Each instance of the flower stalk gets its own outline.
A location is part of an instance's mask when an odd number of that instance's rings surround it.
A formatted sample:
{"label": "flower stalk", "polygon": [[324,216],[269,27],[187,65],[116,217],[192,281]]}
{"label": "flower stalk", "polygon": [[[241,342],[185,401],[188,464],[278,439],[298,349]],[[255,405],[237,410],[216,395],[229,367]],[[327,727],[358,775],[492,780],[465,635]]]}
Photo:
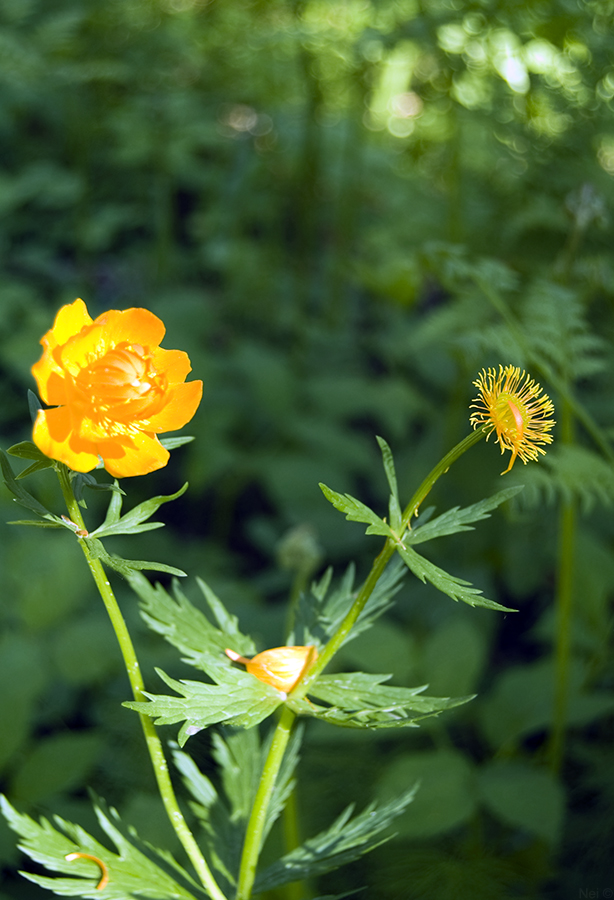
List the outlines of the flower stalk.
{"label": "flower stalk", "polygon": [[[264,765],[260,783],[247,827],[242,857],[236,900],[248,900],[251,896],[268,808],[289,739],[297,716],[288,706],[284,706]],[[378,555],[349,612],[318,658],[313,662],[292,692],[291,699],[300,699],[307,693],[310,685],[321,673],[345,641],[396,550],[397,542],[389,537]],[[407,528],[412,517],[417,515],[420,506],[436,482],[462,454],[486,435],[486,429],[482,426],[470,434],[449,451],[427,476],[416,491],[403,513],[403,533]]]}
{"label": "flower stalk", "polygon": [[[169,820],[200,879],[205,889],[213,900],[227,900],[214,878],[179,807],[172,785],[160,738],[150,717],[139,713],[139,717],[161,798]],[[101,562],[92,556],[84,538],[77,538],[111,621],[120,649],[135,701],[145,700],[143,679],[133,643],[116,598]],[[87,533],[81,511],[74,494],[68,469],[61,463],[55,466],[70,519],[82,532]]]}

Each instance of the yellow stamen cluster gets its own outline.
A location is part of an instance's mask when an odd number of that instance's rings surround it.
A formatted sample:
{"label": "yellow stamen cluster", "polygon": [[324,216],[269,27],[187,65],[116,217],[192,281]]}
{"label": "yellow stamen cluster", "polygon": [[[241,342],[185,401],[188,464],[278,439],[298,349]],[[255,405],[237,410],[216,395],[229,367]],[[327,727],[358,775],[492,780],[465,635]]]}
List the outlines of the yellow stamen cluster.
{"label": "yellow stamen cluster", "polygon": [[518,456],[525,464],[530,460],[538,460],[538,454],[547,452],[539,445],[552,443],[552,436],[548,433],[556,423],[551,417],[555,409],[548,395],[542,393],[542,388],[522,369],[509,365],[504,367],[483,369],[473,383],[478,388],[479,394],[472,403],[470,408],[476,410],[471,414],[470,421],[474,429],[486,425],[487,440],[494,431],[502,453],[509,449],[512,454],[508,468],[502,474],[509,472]]}

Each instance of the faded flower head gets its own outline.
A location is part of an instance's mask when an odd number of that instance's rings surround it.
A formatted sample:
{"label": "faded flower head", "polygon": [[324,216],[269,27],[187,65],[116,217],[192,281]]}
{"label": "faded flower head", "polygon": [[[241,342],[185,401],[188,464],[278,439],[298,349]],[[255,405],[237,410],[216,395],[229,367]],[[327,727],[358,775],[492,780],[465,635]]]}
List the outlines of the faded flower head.
{"label": "faded flower head", "polygon": [[187,353],[177,350],[164,350],[159,345],[165,333],[165,325],[154,314],[144,309],[110,310],[92,320],[83,301],[78,299],[59,310],[52,329],[42,337],[43,355],[32,368],[42,400],[54,408],[39,411],[34,425],[33,441],[43,453],[79,472],[89,472],[102,460],[107,471],[116,478],[146,474],[167,465],[169,454],[155,435],[181,428],[194,416],[202,395],[202,381],[184,382],[191,368]]}
{"label": "faded flower head", "polygon": [[475,429],[486,424],[487,440],[494,431],[502,453],[506,450],[512,451],[509,467],[501,474],[509,472],[518,456],[525,464],[530,460],[538,460],[538,454],[547,452],[539,445],[552,443],[552,437],[549,433],[556,423],[551,417],[554,412],[554,407],[548,395],[542,393],[542,387],[520,368],[509,365],[505,367],[483,369],[474,383],[480,393],[469,407],[475,410],[471,415],[470,422]]}
{"label": "faded flower head", "polygon": [[245,658],[230,649],[225,650],[228,657],[234,662],[238,662],[244,665],[249,673],[285,694],[289,694],[317,658],[317,649],[313,646],[285,646],[262,652],[251,659]]}

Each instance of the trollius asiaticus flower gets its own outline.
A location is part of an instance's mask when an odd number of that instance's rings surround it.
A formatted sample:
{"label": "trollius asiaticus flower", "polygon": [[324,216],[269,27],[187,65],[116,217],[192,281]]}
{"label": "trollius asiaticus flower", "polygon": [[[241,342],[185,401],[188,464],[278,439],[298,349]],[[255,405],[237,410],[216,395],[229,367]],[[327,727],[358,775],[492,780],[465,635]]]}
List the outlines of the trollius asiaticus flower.
{"label": "trollius asiaticus flower", "polygon": [[146,474],[167,465],[169,454],[156,435],[181,428],[194,416],[202,395],[202,381],[184,382],[191,369],[190,360],[184,351],[162,349],[159,345],[165,333],[164,323],[150,311],[138,308],[108,311],[92,320],[83,301],[79,299],[59,310],[52,328],[42,337],[43,355],[32,369],[42,400],[52,408],[38,411],[32,439],[43,453],[79,472],[89,472],[102,461],[108,472],[117,478]]}
{"label": "trollius asiaticus flower", "polygon": [[285,694],[290,693],[298,683],[300,679],[312,665],[318,655],[315,646],[285,646],[264,651],[249,659],[241,656],[232,650],[226,648],[225,652],[232,661],[245,665],[247,671],[260,680],[270,685]]}
{"label": "trollius asiaticus flower", "polygon": [[549,433],[556,423],[551,417],[555,410],[550,399],[530,376],[519,368],[509,365],[504,367],[483,369],[473,383],[478,388],[479,394],[469,407],[474,410],[469,419],[474,428],[486,426],[487,440],[494,431],[502,453],[509,449],[512,455],[508,467],[502,474],[509,472],[518,456],[525,464],[530,460],[538,460],[538,454],[546,454],[542,446],[552,443],[552,437]]}

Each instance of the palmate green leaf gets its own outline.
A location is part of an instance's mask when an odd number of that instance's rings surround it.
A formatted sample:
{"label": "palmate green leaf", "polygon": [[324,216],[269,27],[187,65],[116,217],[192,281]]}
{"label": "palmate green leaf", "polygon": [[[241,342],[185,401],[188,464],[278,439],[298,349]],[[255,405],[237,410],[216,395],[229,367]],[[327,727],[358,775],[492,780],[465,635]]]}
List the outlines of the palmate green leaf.
{"label": "palmate green leaf", "polygon": [[201,579],[197,581],[218,626],[211,623],[201,610],[194,606],[175,583],[172,596],[159,584],[153,586],[144,576],[132,571],[128,576],[128,581],[139,597],[142,616],[152,630],[164,636],[167,641],[183,653],[185,661],[213,677],[221,665],[225,667],[231,667],[230,660],[225,656],[224,649],[229,648],[244,656],[253,656],[256,650],[253,640],[240,632],[237,619],[226,611],[222,603],[212,590]]}
{"label": "palmate green leaf", "polygon": [[184,680],[176,681],[157,668],[157,673],[166,684],[178,693],[179,697],[144,693],[148,698],[148,702],[128,701],[122,705],[154,718],[157,725],[183,723],[178,736],[178,743],[182,747],[190,736],[211,725],[221,723],[251,728],[269,716],[285,699],[285,695],[246,672],[220,662],[216,672],[209,671],[210,676],[215,679],[215,684]]}
{"label": "palmate green leaf", "polygon": [[[90,537],[105,537],[122,534],[132,534],[159,528],[165,525],[161,522],[145,522],[149,517],[155,513],[162,504],[172,501],[184,494],[188,486],[187,482],[176,493],[169,495],[158,495],[138,505],[121,517],[122,497],[120,492],[113,492],[105,519],[101,526],[94,531],[90,533]],[[114,485],[119,486],[116,480]]]}
{"label": "palmate green leaf", "polygon": [[378,806],[372,803],[360,814],[352,818],[353,806],[349,806],[330,827],[281,858],[258,875],[255,884],[255,892],[270,890],[284,884],[323,874],[360,857],[388,840],[390,836],[380,836],[396,817],[402,813],[414,797],[417,787],[414,787],[388,803]]}
{"label": "palmate green leaf", "polygon": [[63,527],[64,524],[60,518],[54,515],[29,493],[22,486],[17,480],[14,474],[8,458],[5,452],[0,449],[0,465],[2,469],[3,479],[5,484],[8,489],[14,496],[14,501],[44,519],[57,524]]}
{"label": "palmate green leaf", "polygon": [[148,570],[164,572],[179,577],[185,577],[186,573],[179,569],[162,563],[139,560],[126,559],[115,555],[110,555],[99,540],[95,538],[93,539],[88,537],[84,539],[92,557],[99,560],[105,565],[117,572],[128,580],[134,571]]}
{"label": "palmate green leaf", "polygon": [[399,554],[410,570],[423,582],[428,581],[438,589],[456,601],[460,600],[473,607],[477,606],[507,612],[516,611],[503,606],[482,596],[481,590],[473,587],[466,581],[449,574],[417,553],[409,546],[405,547],[401,546],[397,547]]}
{"label": "palmate green leaf", "polygon": [[368,524],[366,534],[378,534],[388,537],[394,537],[389,526],[368,507],[360,501],[348,494],[339,494],[320,482],[320,487],[325,496],[334,507],[345,514],[347,520]]}
{"label": "palmate green leaf", "polygon": [[469,523],[480,521],[489,517],[490,512],[517,494],[524,488],[520,484],[505,489],[490,497],[465,508],[455,507],[425,524],[415,528],[403,535],[403,544],[408,545],[414,545],[435,538],[463,531],[474,530]]}
{"label": "palmate green leaf", "polygon": [[328,707],[317,706],[309,700],[289,701],[289,705],[298,713],[315,717],[333,724],[345,727],[374,729],[398,727],[415,727],[419,720],[438,714],[442,711],[467,702],[473,697],[445,698],[419,696],[427,687],[410,688],[383,686],[382,682],[386,681],[392,676],[361,673],[340,673],[333,675],[321,675],[309,690],[309,695],[332,705]]}
{"label": "palmate green leaf", "polygon": [[[312,585],[310,594],[305,594],[300,597],[295,614],[295,625],[288,639],[288,644],[304,646],[313,645],[320,649],[337,630],[355,599],[354,579],[355,575],[355,567],[351,563],[337,587],[331,590],[332,568],[328,569],[318,583]],[[389,564],[379,581],[354,626],[346,638],[345,643],[353,639],[370,627],[382,614],[392,606],[394,597],[401,587],[401,581],[405,574],[405,568],[400,560],[394,558]]]}
{"label": "palmate green leaf", "polygon": [[195,900],[206,896],[200,887],[180,865],[167,853],[152,847],[139,839],[132,829],[128,830],[122,823],[115,810],[105,808],[101,801],[95,802],[95,812],[101,828],[114,844],[117,852],[110,850],[79,826],[55,816],[53,825],[44,817],[38,823],[28,816],[18,813],[3,796],[0,801],[8,826],[21,836],[20,849],[33,860],[51,871],[61,873],[64,877],[48,877],[22,872],[23,876],[38,885],[63,896],[81,896],[95,900],[102,895],[97,888],[102,873],[99,865],[92,860],[84,859],[67,860],[66,856],[75,853],[88,853],[101,860],[108,872],[108,882],[104,890],[104,896],[113,900],[134,900],[135,896],[182,900]]}

